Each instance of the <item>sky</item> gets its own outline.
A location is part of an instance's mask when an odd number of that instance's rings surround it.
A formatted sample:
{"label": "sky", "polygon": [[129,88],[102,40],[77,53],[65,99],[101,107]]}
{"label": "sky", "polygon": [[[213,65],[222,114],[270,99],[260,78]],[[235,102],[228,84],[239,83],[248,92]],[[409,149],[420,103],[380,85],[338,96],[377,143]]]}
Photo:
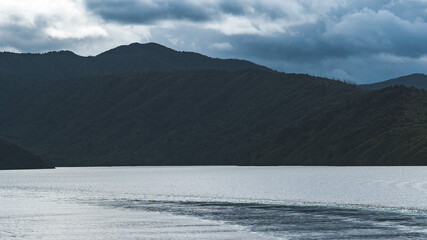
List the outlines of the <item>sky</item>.
{"label": "sky", "polygon": [[245,59],[284,72],[305,73],[359,83],[376,82],[413,73],[427,73],[427,0],[169,0],[0,0],[0,51],[44,53],[49,51],[70,50],[82,56],[96,55],[111,48],[136,42],[156,42],[176,50],[198,52],[212,57]]}

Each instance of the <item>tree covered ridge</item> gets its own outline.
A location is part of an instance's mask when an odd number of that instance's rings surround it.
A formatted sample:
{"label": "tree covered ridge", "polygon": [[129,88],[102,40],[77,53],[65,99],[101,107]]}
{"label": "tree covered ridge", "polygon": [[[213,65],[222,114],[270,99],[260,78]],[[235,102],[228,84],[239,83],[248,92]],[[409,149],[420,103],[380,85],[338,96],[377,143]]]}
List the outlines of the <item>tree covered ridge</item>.
{"label": "tree covered ridge", "polygon": [[26,146],[60,166],[103,165],[164,165],[217,164],[264,165],[426,165],[426,107],[427,96],[424,91],[402,87],[387,88],[379,91],[366,92],[354,86],[332,80],[301,74],[288,74],[256,70],[228,71],[208,70],[153,72],[137,75],[116,75],[81,78],[47,84],[23,99],[23,109],[18,111],[12,128],[1,128],[2,132],[11,135],[22,131],[26,136],[14,136]]}
{"label": "tree covered ridge", "polygon": [[81,57],[69,52],[57,52],[45,54],[0,54],[0,129],[0,135],[36,153],[60,166],[131,165],[183,165],[206,164],[270,165],[427,165],[427,155],[427,106],[426,91],[400,86],[369,92],[356,86],[333,80],[302,74],[292,74],[280,73],[246,61],[213,59],[196,53],[180,52],[153,44],[133,44],[116,48],[94,57]]}

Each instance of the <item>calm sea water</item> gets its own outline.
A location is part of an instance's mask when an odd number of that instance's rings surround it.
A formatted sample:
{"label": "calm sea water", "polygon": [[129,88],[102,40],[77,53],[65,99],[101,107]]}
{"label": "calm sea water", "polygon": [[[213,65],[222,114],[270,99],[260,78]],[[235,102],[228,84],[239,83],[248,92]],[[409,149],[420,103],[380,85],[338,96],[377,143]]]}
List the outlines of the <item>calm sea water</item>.
{"label": "calm sea water", "polygon": [[427,167],[253,167],[208,166],[204,167],[121,167],[99,168],[62,168],[47,170],[0,171],[0,239],[427,239]]}

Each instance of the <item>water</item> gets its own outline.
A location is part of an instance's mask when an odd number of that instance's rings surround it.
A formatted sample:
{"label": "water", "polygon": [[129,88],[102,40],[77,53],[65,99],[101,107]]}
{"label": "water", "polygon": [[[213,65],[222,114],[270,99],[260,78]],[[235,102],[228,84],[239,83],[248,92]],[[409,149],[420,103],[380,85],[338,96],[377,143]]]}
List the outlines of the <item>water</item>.
{"label": "water", "polygon": [[0,171],[0,239],[427,239],[427,167],[255,167],[208,166],[204,167],[121,167],[99,168],[62,168],[47,170]]}

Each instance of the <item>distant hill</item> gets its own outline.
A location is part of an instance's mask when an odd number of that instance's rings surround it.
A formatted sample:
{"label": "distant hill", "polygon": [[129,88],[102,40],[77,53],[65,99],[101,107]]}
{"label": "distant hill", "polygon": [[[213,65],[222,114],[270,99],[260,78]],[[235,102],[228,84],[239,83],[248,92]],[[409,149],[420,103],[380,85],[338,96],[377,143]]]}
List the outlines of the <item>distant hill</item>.
{"label": "distant hill", "polygon": [[0,138],[0,170],[11,169],[26,169],[49,168],[53,168],[53,165],[43,160],[38,156],[30,152]]}
{"label": "distant hill", "polygon": [[[193,53],[177,52],[156,44],[141,45],[135,44],[110,50],[96,57],[102,66],[88,65],[88,71],[77,77],[66,76],[43,81],[38,77],[33,78],[29,75],[0,74],[0,83],[6,88],[0,89],[0,134],[60,166],[153,165],[194,165],[205,164],[266,165],[427,165],[427,91],[400,86],[367,92],[355,86],[332,80],[301,74],[288,74],[276,72],[248,62],[236,60],[216,60]],[[114,62],[123,67],[116,68],[108,62]],[[64,72],[59,71],[51,75],[62,76]],[[152,61],[147,60],[148,52]]]}
{"label": "distant hill", "polygon": [[212,58],[193,52],[179,52],[155,43],[150,43],[144,44],[134,43],[126,46],[121,46],[105,52],[91,59],[92,63],[103,73],[112,74],[136,74],[151,71],[198,70],[224,70],[233,71],[247,69],[271,70],[263,66],[257,65],[248,61],[233,59],[224,59]]}
{"label": "distant hill", "polygon": [[408,87],[415,87],[415,88],[427,90],[427,75],[421,74],[413,74],[409,75],[396,78],[381,82],[370,84],[359,85],[361,89],[372,90],[376,90],[392,86],[397,86],[402,85]]}
{"label": "distant hill", "polygon": [[27,79],[36,80],[52,80],[76,78],[86,76],[121,74],[136,74],[151,71],[197,70],[208,69],[227,70],[232,71],[246,69],[256,69],[269,70],[268,68],[243,60],[211,58],[197,53],[189,52],[179,52],[161,45],[154,43],[148,43],[144,44],[136,43],[124,46],[121,46],[98,55],[94,57],[85,57],[79,56],[69,51],[50,52],[43,54],[21,54],[4,52],[0,54],[0,76],[6,76],[23,80]]}

